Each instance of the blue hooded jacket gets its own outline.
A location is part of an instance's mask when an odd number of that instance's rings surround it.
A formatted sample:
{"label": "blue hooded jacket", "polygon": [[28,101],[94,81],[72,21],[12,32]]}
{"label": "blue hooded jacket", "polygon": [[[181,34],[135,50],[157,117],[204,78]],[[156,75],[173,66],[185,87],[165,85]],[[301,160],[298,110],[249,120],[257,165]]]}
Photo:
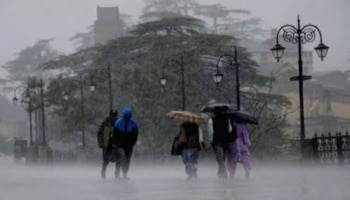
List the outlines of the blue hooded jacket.
{"label": "blue hooded jacket", "polygon": [[128,147],[133,146],[136,144],[138,136],[138,126],[136,121],[132,119],[132,110],[129,108],[125,108],[122,114],[122,118],[118,119],[115,123],[114,128],[114,133],[113,135],[115,144],[120,147]]}

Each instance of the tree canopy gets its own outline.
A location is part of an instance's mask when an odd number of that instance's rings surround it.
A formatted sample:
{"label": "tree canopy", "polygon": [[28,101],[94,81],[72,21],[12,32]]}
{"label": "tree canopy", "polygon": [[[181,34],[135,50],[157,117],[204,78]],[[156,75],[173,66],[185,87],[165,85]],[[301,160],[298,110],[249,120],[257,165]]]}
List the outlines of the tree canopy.
{"label": "tree canopy", "polygon": [[[47,98],[53,114],[66,122],[65,126],[72,131],[79,131],[79,123],[91,124],[90,137],[94,137],[95,129],[107,115],[107,84],[106,65],[112,66],[114,104],[119,111],[126,106],[133,108],[136,118],[140,124],[142,147],[145,151],[154,152],[167,152],[172,138],[177,130],[177,124],[164,117],[171,110],[177,110],[181,108],[181,82],[180,67],[178,62],[167,63],[172,60],[179,61],[183,56],[185,75],[186,101],[188,110],[198,112],[211,99],[234,102],[236,93],[231,89],[235,87],[234,76],[234,71],[231,66],[222,66],[225,77],[220,90],[217,89],[212,78],[216,70],[215,65],[219,56],[225,54],[234,55],[234,47],[238,48],[240,67],[241,87],[250,89],[241,93],[244,108],[248,111],[260,116],[266,123],[265,128],[258,130],[254,141],[257,145],[266,133],[260,130],[268,131],[284,122],[278,109],[288,107],[289,103],[285,98],[267,93],[262,93],[261,89],[266,91],[273,82],[272,78],[260,75],[257,70],[258,66],[254,61],[250,59],[250,55],[244,48],[237,46],[237,39],[232,36],[226,35],[211,34],[206,31],[204,21],[188,16],[177,16],[164,18],[139,24],[131,31],[129,36],[121,37],[103,46],[95,46],[61,58],[57,60],[46,63],[46,69],[55,69],[63,67],[71,69],[76,73],[87,73],[92,74],[97,86],[97,91],[93,94],[87,94],[86,107],[87,120],[83,122],[76,120],[79,116],[79,88],[71,86],[70,91],[72,98],[65,106],[59,96],[62,92],[61,86],[67,84],[67,79],[57,79],[51,82],[47,92]],[[159,81],[163,67],[165,74],[169,81],[166,87],[162,88]]]}

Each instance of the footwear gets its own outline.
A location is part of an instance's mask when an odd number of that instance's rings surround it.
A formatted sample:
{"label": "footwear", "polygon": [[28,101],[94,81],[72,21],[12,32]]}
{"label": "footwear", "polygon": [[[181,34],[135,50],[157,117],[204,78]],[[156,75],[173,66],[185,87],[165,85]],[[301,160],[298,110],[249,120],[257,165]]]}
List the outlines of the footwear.
{"label": "footwear", "polygon": [[120,173],[115,172],[115,180],[117,180],[121,179],[120,175],[118,174]]}
{"label": "footwear", "polygon": [[125,180],[130,180],[130,178],[129,178],[125,175],[123,175],[122,179]]}
{"label": "footwear", "polygon": [[101,178],[102,180],[106,180],[106,173],[104,172],[101,173]]}
{"label": "footwear", "polygon": [[246,172],[245,174],[245,178],[248,179],[250,175],[250,172]]}

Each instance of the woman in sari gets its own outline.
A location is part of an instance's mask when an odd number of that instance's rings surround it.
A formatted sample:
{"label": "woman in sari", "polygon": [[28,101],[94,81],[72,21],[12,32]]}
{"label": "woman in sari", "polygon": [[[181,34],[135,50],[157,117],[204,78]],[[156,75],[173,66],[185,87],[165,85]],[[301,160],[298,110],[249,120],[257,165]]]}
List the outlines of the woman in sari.
{"label": "woman in sari", "polygon": [[229,145],[229,149],[227,153],[227,161],[228,169],[231,178],[235,178],[234,177],[236,170],[237,163],[242,163],[245,170],[245,177],[248,178],[250,174],[251,166],[251,157],[249,148],[251,144],[251,143],[248,130],[246,124],[242,123],[236,123],[235,125],[237,132],[237,140]]}

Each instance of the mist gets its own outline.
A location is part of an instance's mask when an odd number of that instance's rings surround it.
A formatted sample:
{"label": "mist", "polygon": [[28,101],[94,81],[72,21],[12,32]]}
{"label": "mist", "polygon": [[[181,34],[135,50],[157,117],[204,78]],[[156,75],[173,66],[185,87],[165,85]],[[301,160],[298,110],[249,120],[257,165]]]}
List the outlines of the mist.
{"label": "mist", "polygon": [[[96,20],[96,6],[119,6],[120,12],[128,14],[133,16],[133,20],[137,21],[139,15],[144,4],[142,0],[133,0],[129,1],[117,0],[78,0],[46,1],[34,0],[30,1],[18,0],[2,0],[0,4],[0,24],[2,28],[2,46],[0,49],[0,63],[4,63],[12,58],[13,54],[43,38],[55,38],[54,46],[61,51],[67,54],[73,52],[74,48],[68,38],[78,32],[82,32]],[[214,2],[209,0],[200,0],[199,3],[211,4],[218,3],[233,8],[250,9],[253,17],[261,18],[263,21],[264,28],[278,28],[287,23],[296,25],[297,15],[300,15],[302,24],[307,24],[311,23],[316,25],[321,29],[325,42],[330,46],[330,50],[325,62],[320,62],[315,54],[314,59],[315,71],[324,71],[337,69],[342,70],[348,69],[348,64],[350,45],[350,28],[348,10],[350,7],[348,0],[323,1],[313,0],[268,0],[264,1],[256,0],[237,0],[233,1],[223,0],[219,0]],[[315,44],[307,45],[307,49],[313,49]]]}
{"label": "mist", "polygon": [[12,200],[23,199],[30,200],[53,199],[51,200],[68,199],[82,200],[139,199],[147,200],[156,199],[167,200],[186,199],[251,200],[261,199],[278,200],[292,200],[296,199],[319,200],[339,199],[346,200],[350,198],[350,194],[348,189],[350,177],[349,168],[341,168],[333,166],[318,167],[314,166],[283,163],[261,163],[255,162],[251,179],[245,180],[242,167],[238,168],[237,177],[234,181],[217,179],[215,162],[201,162],[198,166],[198,181],[186,181],[181,161],[174,161],[167,164],[153,165],[138,162],[134,162],[130,172],[131,179],[127,182],[113,179],[114,165],[109,167],[107,181],[99,180],[99,165],[69,165],[39,166],[25,166],[20,163],[14,164],[8,159],[1,159],[0,186],[1,199]]}
{"label": "mist", "polygon": [[[248,17],[237,13],[225,16],[220,20],[235,19],[259,18],[263,21],[256,28],[243,33],[249,35],[261,27],[268,34],[286,24],[296,25],[299,15],[302,25],[312,24],[317,26],[322,33],[324,43],[330,47],[328,54],[322,62],[314,51],[319,39],[317,34],[316,41],[303,46],[305,53],[304,68],[314,76],[312,81],[305,83],[305,97],[299,101],[298,97],[301,93],[295,82],[289,82],[289,77],[297,75],[298,67],[297,52],[289,52],[285,63],[275,63],[268,48],[251,53],[237,44],[234,36],[221,36],[211,16],[196,13],[196,17],[205,21],[205,25],[199,20],[185,16],[162,18],[150,22],[151,26],[140,19],[146,0],[0,0],[1,45],[0,51],[0,85],[2,89],[0,99],[0,200],[112,200],[158,200],[257,200],[350,200],[350,139],[348,132],[350,121],[350,74],[342,73],[331,74],[314,73],[337,70],[344,71],[349,70],[350,46],[350,0],[196,0],[200,4],[220,4],[229,9],[243,9],[251,11]],[[212,104],[228,106],[225,114],[242,113],[254,119],[256,123],[239,120],[232,123],[234,117],[228,118],[226,134],[236,134],[235,138],[217,146],[210,138],[208,129],[209,119],[217,114],[215,110],[205,113],[202,108]],[[187,147],[192,153],[188,159],[184,150],[174,156],[171,152],[173,141],[178,136],[180,123],[187,122],[169,117],[168,112],[189,110],[199,120],[191,123],[197,125],[195,147]],[[79,49],[70,38],[78,33],[95,34],[87,28],[95,23],[98,7],[119,7],[120,14],[130,16],[124,25],[117,15],[101,20],[103,42],[89,41]],[[228,153],[242,132],[247,134],[244,145],[249,162],[242,166],[243,160],[240,154],[235,175],[232,163],[228,162]],[[130,173],[115,174],[115,159],[109,163],[106,175],[103,167],[116,153],[123,162],[131,157]],[[135,141],[127,141],[129,153],[114,134],[129,133],[129,119],[135,120],[131,128]],[[255,41],[243,38],[261,48],[272,35]],[[111,21],[119,19],[117,30],[108,30]],[[132,34],[125,36],[123,28],[134,28],[138,25]],[[116,129],[121,118],[124,124],[124,132]],[[222,176],[218,166],[220,161],[227,174]],[[17,57],[22,50],[35,45],[32,49]],[[244,125],[245,130],[238,133],[238,125]],[[237,30],[225,30],[231,34]],[[129,115],[124,116],[126,107]],[[251,161],[252,169],[248,169]]]}

